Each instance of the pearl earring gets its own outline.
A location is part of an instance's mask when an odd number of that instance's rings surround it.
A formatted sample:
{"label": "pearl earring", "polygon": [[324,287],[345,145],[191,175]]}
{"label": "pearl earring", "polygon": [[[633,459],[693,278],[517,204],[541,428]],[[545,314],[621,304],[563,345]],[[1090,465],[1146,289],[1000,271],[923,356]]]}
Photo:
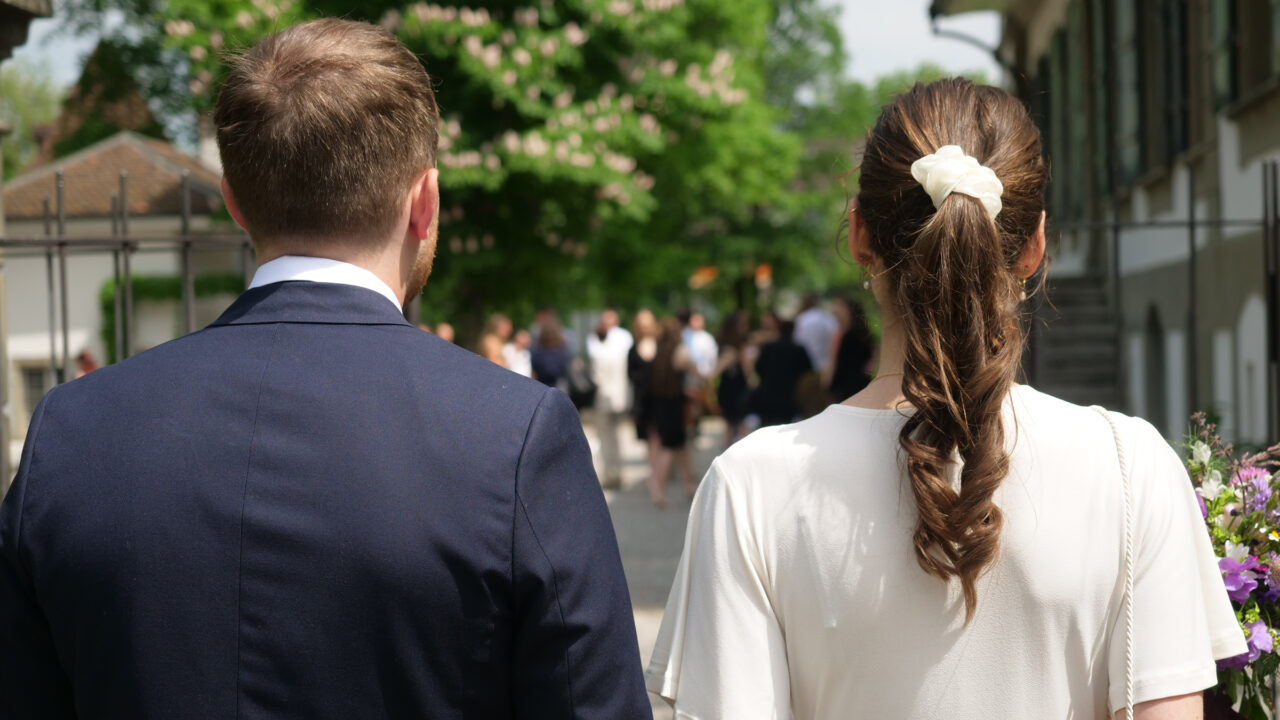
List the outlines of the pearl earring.
{"label": "pearl earring", "polygon": [[863,290],[870,290],[872,281],[883,275],[883,271],[880,273],[875,273],[864,267],[863,271],[865,275],[862,285]]}

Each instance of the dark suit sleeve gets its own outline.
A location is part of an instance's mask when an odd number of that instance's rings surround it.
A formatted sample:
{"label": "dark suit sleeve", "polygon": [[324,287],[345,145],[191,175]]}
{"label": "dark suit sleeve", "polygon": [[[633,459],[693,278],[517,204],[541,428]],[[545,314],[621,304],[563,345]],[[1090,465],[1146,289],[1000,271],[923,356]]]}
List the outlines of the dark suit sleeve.
{"label": "dark suit sleeve", "polygon": [[520,718],[596,718],[614,720],[652,717],[644,686],[631,605],[610,516],[595,473],[577,412],[563,393],[549,389],[533,416],[517,470],[515,515],[513,521],[513,578],[516,596],[514,663],[512,683],[515,715]]}
{"label": "dark suit sleeve", "polygon": [[22,513],[25,496],[31,481],[31,468],[40,425],[50,396],[45,398],[33,415],[18,472],[0,507],[0,717],[16,720],[29,718],[52,719],[74,717],[72,693],[69,681],[58,661],[49,624],[37,601],[27,560],[29,554],[22,544]]}

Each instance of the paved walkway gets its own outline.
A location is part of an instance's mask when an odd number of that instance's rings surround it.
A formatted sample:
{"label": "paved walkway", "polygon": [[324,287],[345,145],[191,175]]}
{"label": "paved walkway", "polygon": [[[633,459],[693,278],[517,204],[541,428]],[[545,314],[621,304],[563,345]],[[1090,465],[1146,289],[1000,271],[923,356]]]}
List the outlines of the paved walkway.
{"label": "paved walkway", "polygon": [[[634,429],[628,422],[620,428],[623,475],[621,489],[605,491],[612,517],[631,596],[643,666],[647,665],[660,624],[667,597],[683,545],[689,503],[677,478],[668,484],[668,509],[660,510],[650,502],[645,483],[648,474],[645,445],[636,439]],[[714,458],[723,448],[723,424],[717,417],[702,420],[698,436],[692,440],[694,474],[700,479]],[[664,701],[650,694],[655,720],[670,720],[673,713]],[[584,429],[594,451],[599,447],[590,414],[584,415]]]}

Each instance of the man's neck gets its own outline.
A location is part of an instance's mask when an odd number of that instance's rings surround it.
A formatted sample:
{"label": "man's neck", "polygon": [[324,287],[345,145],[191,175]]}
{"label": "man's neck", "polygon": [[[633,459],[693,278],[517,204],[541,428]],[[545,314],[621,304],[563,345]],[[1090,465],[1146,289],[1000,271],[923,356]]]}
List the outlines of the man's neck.
{"label": "man's neck", "polygon": [[259,266],[278,258],[288,256],[296,256],[322,258],[350,264],[368,271],[374,275],[391,289],[403,307],[406,295],[406,283],[401,275],[398,254],[387,251],[380,253],[358,252],[343,248],[305,248],[283,245],[259,253]]}

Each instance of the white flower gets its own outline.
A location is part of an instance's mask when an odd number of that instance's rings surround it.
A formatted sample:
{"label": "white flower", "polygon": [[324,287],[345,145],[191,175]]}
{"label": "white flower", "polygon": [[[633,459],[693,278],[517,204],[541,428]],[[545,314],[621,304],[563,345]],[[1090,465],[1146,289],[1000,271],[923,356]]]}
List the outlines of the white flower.
{"label": "white flower", "polygon": [[588,34],[584,31],[575,22],[570,22],[564,26],[565,39],[570,45],[579,46],[585,43],[588,38]]}
{"label": "white flower", "polygon": [[1248,555],[1249,547],[1243,544],[1238,544],[1228,540],[1225,545],[1225,556],[1237,562],[1243,562]]}
{"label": "white flower", "polygon": [[1234,503],[1229,503],[1224,506],[1220,515],[1216,518],[1215,523],[1218,527],[1228,531],[1234,531],[1239,527],[1241,520],[1241,510],[1238,504]]}
{"label": "white flower", "polygon": [[1207,444],[1198,440],[1193,446],[1192,453],[1193,460],[1200,465],[1207,465],[1211,457],[1211,450]]}
{"label": "white flower", "polygon": [[1202,498],[1208,501],[1216,500],[1221,494],[1224,489],[1221,478],[1221,474],[1216,471],[1212,471],[1204,480],[1198,490]]}

